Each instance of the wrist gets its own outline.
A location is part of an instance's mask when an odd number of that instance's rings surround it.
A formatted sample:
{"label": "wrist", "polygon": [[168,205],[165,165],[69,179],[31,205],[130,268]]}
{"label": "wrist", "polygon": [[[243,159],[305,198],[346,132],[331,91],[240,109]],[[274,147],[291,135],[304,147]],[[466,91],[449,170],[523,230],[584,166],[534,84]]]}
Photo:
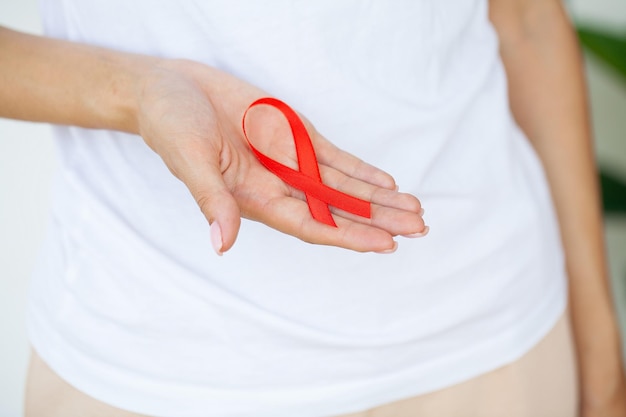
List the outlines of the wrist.
{"label": "wrist", "polygon": [[101,127],[135,134],[139,134],[138,115],[140,109],[142,92],[149,74],[163,59],[150,56],[118,53],[110,53],[106,51],[99,58],[102,70],[106,72],[103,78],[108,81],[97,90],[101,93],[87,98],[87,105],[95,116],[95,120],[100,120]]}

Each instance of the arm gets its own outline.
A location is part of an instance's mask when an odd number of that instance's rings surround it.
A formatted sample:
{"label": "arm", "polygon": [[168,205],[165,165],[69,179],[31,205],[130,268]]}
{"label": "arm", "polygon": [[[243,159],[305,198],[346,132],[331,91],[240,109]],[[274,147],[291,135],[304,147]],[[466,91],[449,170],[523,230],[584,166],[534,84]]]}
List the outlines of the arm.
{"label": "arm", "polygon": [[80,126],[90,128],[106,128],[138,134],[136,116],[138,90],[142,75],[147,73],[159,61],[152,57],[116,52],[110,50],[24,34],[0,27],[0,117]]}
{"label": "arm", "polygon": [[621,353],[619,332],[611,298],[605,255],[602,219],[598,187],[581,56],[575,34],[559,0],[490,0],[490,16],[500,38],[500,50],[509,81],[510,104],[515,118],[527,135],[543,163],[557,211],[566,258],[570,292],[569,297],[570,309],[579,365],[583,416],[626,416],[626,389]]}
{"label": "arm", "polygon": [[[248,105],[267,93],[228,74],[197,62],[182,60],[168,60],[24,34],[0,27],[0,117],[117,130],[141,135],[147,145],[159,154],[171,172],[187,186],[211,226],[211,240],[219,255],[233,245],[239,229],[241,215],[311,243],[332,245],[360,251],[392,252],[397,246],[393,238],[398,235],[417,237],[425,228],[420,212],[420,203],[415,197],[395,191],[395,182],[391,176],[338,149],[316,132],[312,125],[305,121],[316,149],[324,182],[331,187],[372,202],[372,219],[365,219],[346,213],[334,212],[338,228],[329,227],[312,219],[302,193],[288,186],[264,168],[252,154],[241,132],[241,119]],[[247,120],[256,119],[256,131],[270,132],[267,146],[278,146],[291,134],[281,116],[267,109],[259,109]],[[288,165],[297,165],[294,151],[291,160],[280,161]]]}

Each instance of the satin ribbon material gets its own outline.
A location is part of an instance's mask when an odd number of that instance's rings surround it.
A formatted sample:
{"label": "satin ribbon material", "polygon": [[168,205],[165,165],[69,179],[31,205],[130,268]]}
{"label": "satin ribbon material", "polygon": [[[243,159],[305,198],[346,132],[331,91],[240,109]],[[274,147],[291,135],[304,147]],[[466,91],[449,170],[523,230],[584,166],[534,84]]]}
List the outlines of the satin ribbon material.
{"label": "satin ribbon material", "polygon": [[[294,110],[285,103],[275,98],[265,97],[254,101],[245,111],[242,121],[243,134],[256,157],[267,169],[279,177],[287,184],[304,192],[310,212],[313,218],[330,226],[337,227],[329,209],[329,205],[365,218],[371,218],[371,206],[370,202],[354,197],[327,186],[322,181],[316,156],[310,137],[302,121]],[[258,105],[269,105],[280,111],[288,121],[294,140],[299,170],[295,170],[272,159],[255,148],[249,138],[245,128],[246,115],[251,108]]]}

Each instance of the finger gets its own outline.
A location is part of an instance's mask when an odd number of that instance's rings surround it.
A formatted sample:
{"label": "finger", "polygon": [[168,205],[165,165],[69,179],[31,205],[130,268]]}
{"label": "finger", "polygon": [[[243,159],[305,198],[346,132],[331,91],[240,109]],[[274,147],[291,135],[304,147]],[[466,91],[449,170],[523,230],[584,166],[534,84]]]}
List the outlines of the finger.
{"label": "finger", "polygon": [[399,235],[413,237],[420,237],[427,232],[423,218],[419,214],[393,208],[372,204],[371,207],[371,218],[365,218],[343,210],[330,206],[331,213],[339,217],[356,222],[369,225],[384,230],[393,236]]}
{"label": "finger", "polygon": [[313,133],[312,140],[314,146],[316,150],[316,154],[319,163],[336,169],[346,175],[377,186],[391,190],[395,190],[397,187],[394,178],[386,172],[367,163],[355,156],[347,152],[340,149],[329,141],[317,133]]}
{"label": "finger", "polygon": [[[415,196],[379,187],[346,175],[332,167],[322,166],[320,169],[324,183],[337,190],[371,203],[371,218],[365,218],[331,206],[331,211],[336,214],[347,219],[380,228],[394,236],[398,235],[419,237],[425,230],[425,224],[422,216],[423,212],[420,201]],[[302,192],[301,198],[305,198]]]}
{"label": "finger", "polygon": [[[262,153],[269,155],[274,159],[294,169],[298,169],[292,134],[288,124],[284,122],[283,117],[273,109],[266,106],[259,106],[252,110],[246,121],[246,129],[250,138],[254,138],[255,147]],[[378,186],[392,190],[396,189],[395,181],[392,176],[385,172],[340,149],[322,136],[317,133],[311,123],[306,118],[301,117],[310,136],[319,163],[334,167],[347,175]],[[262,119],[265,123],[252,123],[256,120]]]}
{"label": "finger", "polygon": [[240,208],[225,183],[220,168],[220,157],[218,152],[198,151],[200,152],[190,152],[185,161],[185,166],[177,170],[178,176],[187,186],[210,225],[211,242],[216,252],[220,255],[231,248],[235,241],[240,227]]}
{"label": "finger", "polygon": [[361,252],[387,252],[395,250],[397,244],[393,239],[392,235],[384,230],[334,215],[337,227],[329,226],[314,219],[311,215],[307,203],[299,199],[285,196],[268,201],[259,220],[267,225],[280,231],[294,236],[308,243],[336,246]]}
{"label": "finger", "polygon": [[[394,236],[399,235],[417,237],[425,232],[425,225],[422,216],[423,212],[419,200],[412,195],[382,188],[348,176],[330,167],[322,166],[320,170],[325,184],[337,190],[371,203],[371,217],[367,218],[356,215],[331,206],[331,211],[341,217],[382,229]],[[306,199],[305,192],[292,188],[291,195],[302,200]]]}
{"label": "finger", "polygon": [[[346,219],[381,229],[394,236],[399,235],[413,237],[420,237],[426,233],[426,226],[422,216],[422,209],[416,210],[411,210],[390,206],[387,202],[393,200],[393,196],[386,200],[376,196],[389,193],[395,194],[399,197],[409,196],[415,198],[409,195],[397,195],[401,193],[379,188],[380,192],[375,194],[371,201],[371,217],[367,218],[330,206],[331,213]],[[291,195],[304,201],[306,197],[302,191],[292,192]],[[362,194],[358,197],[367,201],[368,199]],[[382,206],[378,202],[383,201]],[[337,188],[341,191],[342,187]]]}
{"label": "finger", "polygon": [[347,175],[333,167],[322,165],[320,171],[324,184],[345,193],[364,200],[386,207],[394,208],[414,213],[420,213],[422,208],[419,200],[413,195],[383,188]]}

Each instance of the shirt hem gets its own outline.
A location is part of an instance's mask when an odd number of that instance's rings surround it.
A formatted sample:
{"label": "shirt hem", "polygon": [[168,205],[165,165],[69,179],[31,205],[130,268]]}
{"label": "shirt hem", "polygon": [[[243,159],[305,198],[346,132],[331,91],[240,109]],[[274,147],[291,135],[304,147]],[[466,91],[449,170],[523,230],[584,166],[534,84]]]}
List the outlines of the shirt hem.
{"label": "shirt hem", "polygon": [[[389,375],[384,375],[354,384],[316,389],[305,398],[287,400],[288,406],[278,404],[282,398],[290,395],[278,393],[268,398],[267,410],[255,410],[255,417],[323,417],[361,411],[414,396],[424,394],[460,383],[503,366],[522,356],[540,341],[553,327],[566,310],[567,300],[565,293],[566,282],[556,280],[551,296],[546,296],[541,304],[518,325],[490,340],[434,364],[416,367]],[[29,308],[28,335],[33,348],[48,365],[64,380],[89,396],[116,407],[133,412],[159,417],[248,417],[250,412],[217,410],[212,414],[205,411],[213,409],[209,396],[193,411],[179,404],[168,404],[160,399],[158,387],[153,387],[154,395],[141,397],[129,387],[137,388],[140,384],[131,377],[123,378],[115,374],[108,364],[95,362],[54,332],[52,326],[45,324],[45,318],[36,314],[33,307]],[[456,369],[455,376],[450,378],[449,369]]]}

